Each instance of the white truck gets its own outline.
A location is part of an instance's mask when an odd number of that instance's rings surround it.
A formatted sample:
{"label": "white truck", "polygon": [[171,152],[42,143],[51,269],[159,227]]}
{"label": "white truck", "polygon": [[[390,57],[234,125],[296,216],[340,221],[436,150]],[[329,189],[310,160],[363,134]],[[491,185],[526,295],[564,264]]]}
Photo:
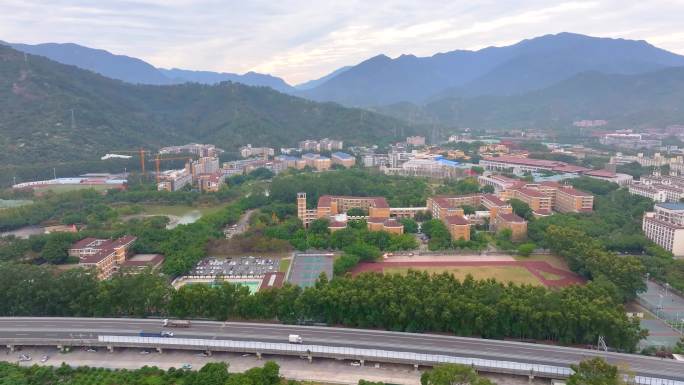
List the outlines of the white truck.
{"label": "white truck", "polygon": [[176,320],[164,319],[163,322],[163,327],[168,327],[185,328],[189,328],[191,324],[190,321],[186,320]]}
{"label": "white truck", "polygon": [[290,334],[288,339],[289,343],[294,344],[301,344],[303,341],[302,337],[298,335],[292,334]]}

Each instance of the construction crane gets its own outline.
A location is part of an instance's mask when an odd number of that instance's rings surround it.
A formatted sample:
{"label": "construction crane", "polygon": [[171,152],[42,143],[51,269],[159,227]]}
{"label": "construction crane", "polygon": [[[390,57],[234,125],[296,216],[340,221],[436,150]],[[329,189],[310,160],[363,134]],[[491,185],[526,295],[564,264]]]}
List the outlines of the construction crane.
{"label": "construction crane", "polygon": [[194,170],[192,170],[192,157],[179,157],[165,158],[167,157],[162,158],[159,154],[157,154],[154,161],[155,161],[156,173],[156,181],[158,185],[160,181],[160,167],[161,161],[172,160],[184,160],[190,163],[191,172],[193,173],[192,178],[193,176],[193,181],[195,179]]}
{"label": "construction crane", "polygon": [[113,153],[131,153],[138,154],[139,156],[140,163],[141,167],[141,172],[144,176],[145,175],[146,171],[145,165],[146,161],[145,154],[151,154],[151,151],[146,150],[142,147],[137,150],[130,150],[110,151]]}

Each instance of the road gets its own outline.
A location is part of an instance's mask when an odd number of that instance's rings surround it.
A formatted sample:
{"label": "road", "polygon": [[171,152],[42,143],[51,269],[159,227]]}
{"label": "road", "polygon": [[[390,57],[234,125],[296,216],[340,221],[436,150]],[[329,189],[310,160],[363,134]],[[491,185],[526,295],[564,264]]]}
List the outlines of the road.
{"label": "road", "polygon": [[[439,354],[561,366],[566,366],[594,356],[602,356],[612,363],[627,364],[632,371],[644,376],[677,380],[684,380],[684,363],[675,361],[643,356],[614,353],[607,353],[571,348],[503,341],[436,335],[325,327],[314,327],[268,324],[240,323],[225,323],[205,321],[194,321],[190,329],[174,329],[175,337],[210,339],[240,340],[285,343],[289,334],[299,334],[307,344],[391,350],[420,353]],[[137,335],[140,331],[157,332],[162,330],[161,321],[152,319],[48,318],[0,318],[0,340],[16,338],[54,339],[63,338],[95,338],[99,335]]]}

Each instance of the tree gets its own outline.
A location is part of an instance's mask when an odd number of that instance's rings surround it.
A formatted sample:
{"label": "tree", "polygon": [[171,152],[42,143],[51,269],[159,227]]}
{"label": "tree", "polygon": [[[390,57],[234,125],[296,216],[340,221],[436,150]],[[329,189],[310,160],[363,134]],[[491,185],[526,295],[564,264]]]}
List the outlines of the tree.
{"label": "tree", "polygon": [[609,364],[602,358],[598,357],[583,361],[578,365],[570,365],[574,373],[568,378],[567,385],[617,385],[622,384],[617,367]]}
{"label": "tree", "polygon": [[493,194],[495,193],[495,189],[493,186],[489,185],[486,185],[481,187],[480,192],[488,194]]}
{"label": "tree", "polygon": [[533,243],[524,243],[520,245],[519,244],[517,251],[518,255],[527,257],[528,256],[536,249],[536,245]]}
{"label": "tree", "polygon": [[413,234],[417,233],[418,229],[418,225],[416,221],[414,219],[410,218],[406,217],[408,218],[401,218],[400,221],[404,226],[404,232],[407,233]]}
{"label": "tree", "polygon": [[433,369],[425,372],[421,375],[421,385],[495,385],[487,379],[478,376],[474,369],[468,366],[453,364],[447,364],[434,367]]}
{"label": "tree", "polygon": [[528,204],[518,199],[512,198],[514,199],[510,199],[508,203],[510,204],[515,214],[525,219],[529,220],[534,218],[533,212]]}
{"label": "tree", "polygon": [[309,224],[309,232],[313,234],[320,235],[325,235],[330,234],[329,225],[329,220],[324,218],[320,218],[313,221]]}
{"label": "tree", "polygon": [[348,216],[366,216],[368,215],[368,211],[362,208],[359,208],[355,207],[348,210],[347,213]]}
{"label": "tree", "polygon": [[192,385],[224,385],[228,379],[229,376],[228,371],[228,364],[224,362],[217,362],[215,363],[207,363],[200,369],[192,382]]}

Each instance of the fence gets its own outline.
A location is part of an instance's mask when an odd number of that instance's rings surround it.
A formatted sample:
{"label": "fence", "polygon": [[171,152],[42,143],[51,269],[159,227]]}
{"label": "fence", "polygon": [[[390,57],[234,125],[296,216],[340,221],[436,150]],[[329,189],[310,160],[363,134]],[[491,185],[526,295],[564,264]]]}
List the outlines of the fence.
{"label": "fence", "polygon": [[[250,341],[217,340],[126,336],[104,336],[97,338],[102,343],[143,347],[152,347],[207,350],[248,352],[267,354],[306,355],[313,356],[411,364],[419,364],[431,366],[438,364],[451,363],[471,366],[479,370],[489,372],[528,375],[551,378],[567,378],[573,371],[567,367],[476,358],[460,357],[436,354],[431,354],[397,351],[316,345],[280,343],[270,343]],[[638,376],[631,382],[640,385],[684,385],[684,381]]]}

